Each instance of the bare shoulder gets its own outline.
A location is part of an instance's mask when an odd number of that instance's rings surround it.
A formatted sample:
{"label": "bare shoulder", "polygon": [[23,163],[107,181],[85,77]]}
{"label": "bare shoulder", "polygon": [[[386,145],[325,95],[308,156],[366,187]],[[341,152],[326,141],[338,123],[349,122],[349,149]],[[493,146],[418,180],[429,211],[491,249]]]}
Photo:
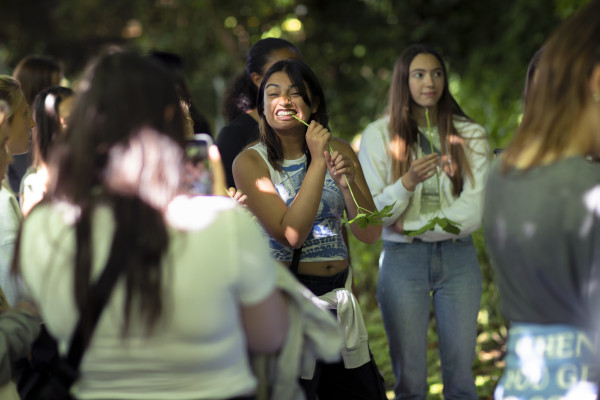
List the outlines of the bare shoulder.
{"label": "bare shoulder", "polygon": [[233,168],[242,168],[255,167],[259,166],[264,163],[264,161],[259,153],[255,150],[250,148],[246,148],[238,154],[234,160],[233,164]]}
{"label": "bare shoulder", "polygon": [[234,178],[237,182],[238,177],[245,177],[270,176],[268,165],[258,151],[250,148],[247,148],[239,153],[234,160],[232,167]]}

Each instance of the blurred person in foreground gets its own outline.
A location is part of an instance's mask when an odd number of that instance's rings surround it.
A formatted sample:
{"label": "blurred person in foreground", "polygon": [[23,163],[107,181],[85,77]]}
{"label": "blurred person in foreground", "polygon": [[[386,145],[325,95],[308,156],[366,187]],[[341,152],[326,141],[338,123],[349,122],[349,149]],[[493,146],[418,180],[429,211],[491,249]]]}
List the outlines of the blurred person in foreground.
{"label": "blurred person in foreground", "polygon": [[510,324],[505,370],[495,392],[495,399],[513,399],[554,398],[583,400],[596,398],[599,367],[598,358],[598,334],[600,306],[600,167],[586,159],[587,154],[600,151],[600,1],[595,0],[561,25],[545,44],[536,73],[536,79],[529,92],[523,119],[512,141],[491,170],[486,187],[484,214],[484,234],[499,288],[502,314]]}
{"label": "blurred person in foreground", "polygon": [[[134,53],[114,51],[97,57],[80,85],[64,143],[57,144],[50,166],[51,181],[45,199],[33,208],[24,223],[14,269],[21,273],[49,331],[58,340],[60,352],[65,354],[89,292],[110,257],[114,257],[122,265],[121,276],[103,310],[81,364],[78,379],[70,391],[76,399],[254,399],[257,383],[249,368],[248,352],[273,353],[282,346],[289,324],[284,299],[275,287],[276,266],[256,225],[243,209],[226,196],[178,196],[185,138],[184,117],[174,82],[164,66]],[[89,324],[90,316],[81,314],[84,324]]]}

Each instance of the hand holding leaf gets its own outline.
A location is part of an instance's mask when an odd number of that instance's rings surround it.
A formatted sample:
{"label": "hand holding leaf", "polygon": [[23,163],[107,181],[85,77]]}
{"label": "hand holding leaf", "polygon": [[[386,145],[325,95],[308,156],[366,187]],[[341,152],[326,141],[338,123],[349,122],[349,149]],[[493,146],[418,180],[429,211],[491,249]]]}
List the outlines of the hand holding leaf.
{"label": "hand holding leaf", "polygon": [[[442,218],[438,217],[439,213],[444,214],[441,208],[441,196],[438,196],[438,209],[434,217],[427,222],[424,226],[416,230],[404,230],[404,234],[408,237],[412,237],[420,235],[430,230],[435,230],[435,226],[438,225],[443,230],[449,233],[457,235],[460,233],[460,224],[445,217]],[[425,113],[427,122],[428,136],[431,152],[433,155],[434,151],[432,140],[430,121],[427,108],[425,108]],[[438,191],[441,193],[439,173],[436,167],[435,173],[437,182]]]}
{"label": "hand holding leaf", "polygon": [[[394,204],[385,206],[381,211],[370,211],[360,206],[355,197],[347,177],[345,173],[341,172],[344,178],[353,200],[357,208],[357,215],[351,220],[344,219],[342,222],[346,222],[350,224],[355,223],[361,228],[365,228],[369,225],[375,225],[382,224],[384,218],[392,215],[391,211]],[[308,127],[310,125],[294,115],[292,116]],[[330,145],[329,150],[330,154],[335,154]]]}

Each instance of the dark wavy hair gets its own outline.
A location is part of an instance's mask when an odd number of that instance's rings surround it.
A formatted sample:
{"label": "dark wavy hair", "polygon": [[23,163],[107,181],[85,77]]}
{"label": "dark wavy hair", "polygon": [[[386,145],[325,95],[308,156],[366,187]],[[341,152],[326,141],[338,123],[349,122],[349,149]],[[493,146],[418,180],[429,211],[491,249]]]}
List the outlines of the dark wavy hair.
{"label": "dark wavy hair", "polygon": [[389,95],[388,110],[390,118],[389,125],[393,180],[397,180],[409,170],[412,158],[411,151],[417,143],[419,132],[417,123],[412,117],[412,109],[415,105],[410,92],[409,83],[409,71],[411,62],[418,54],[429,54],[434,56],[439,62],[443,71],[444,79],[443,91],[437,105],[437,123],[439,130],[442,156],[449,160],[449,166],[446,162],[444,167],[453,185],[453,192],[457,197],[462,190],[464,172],[472,180],[472,173],[468,164],[463,147],[463,142],[459,133],[454,126],[453,120],[455,116],[470,120],[460,107],[449,91],[446,67],[441,55],[430,44],[414,44],[404,50],[395,63]]}
{"label": "dark wavy hair", "polygon": [[126,291],[124,310],[124,335],[128,332],[131,316],[139,316],[145,323],[149,333],[163,310],[161,261],[168,247],[169,239],[163,216],[167,204],[177,191],[181,167],[184,138],[184,119],[174,78],[160,63],[133,52],[111,50],[102,54],[92,62],[80,84],[69,124],[66,130],[64,142],[57,143],[50,162],[51,180],[45,202],[66,201],[79,209],[79,217],[76,223],[76,245],[74,265],[74,290],[77,306],[81,313],[88,299],[93,255],[92,237],[93,213],[99,203],[110,205],[114,216],[115,228],[114,238],[128,237],[127,247],[112,240],[118,262],[122,265]]}
{"label": "dark wavy hair", "polygon": [[[310,115],[310,120],[315,120],[328,129],[328,117],[324,93],[318,79],[312,70],[303,62],[297,59],[290,59],[280,61],[272,65],[265,74],[258,92],[257,103],[257,107],[259,118],[260,140],[267,148],[269,163],[280,172],[283,159],[283,150],[278,136],[268,123],[264,114],[264,97],[265,87],[270,77],[277,72],[285,72],[289,77],[293,85],[297,87],[302,98],[307,105],[312,108],[313,104],[317,103],[317,110]],[[304,151],[310,159],[310,153],[305,141],[304,146]]]}
{"label": "dark wavy hair", "polygon": [[258,90],[251,77],[253,73],[257,73],[261,75],[265,75],[265,69],[270,53],[279,49],[288,48],[292,51],[299,53],[299,51],[293,44],[286,40],[279,38],[266,38],[260,40],[253,45],[248,52],[246,58],[246,68],[244,72],[236,76],[225,92],[224,99],[221,108],[223,114],[228,122],[231,121],[241,114],[257,107],[257,96]]}
{"label": "dark wavy hair", "polygon": [[36,96],[33,105],[33,113],[36,125],[32,137],[33,166],[37,168],[43,164],[47,164],[49,160],[49,152],[57,137],[61,135],[63,128],[60,120],[59,107],[62,101],[74,95],[73,89],[61,86],[54,86],[43,90]]}

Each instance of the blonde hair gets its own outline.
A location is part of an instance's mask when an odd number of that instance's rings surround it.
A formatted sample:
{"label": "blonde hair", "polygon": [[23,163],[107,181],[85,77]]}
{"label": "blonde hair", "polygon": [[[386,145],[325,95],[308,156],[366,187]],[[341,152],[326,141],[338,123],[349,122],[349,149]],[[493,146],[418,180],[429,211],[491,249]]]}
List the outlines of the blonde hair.
{"label": "blonde hair", "polygon": [[592,70],[600,61],[600,1],[595,0],[561,25],[545,44],[536,74],[536,79],[530,90],[525,108],[523,120],[511,143],[503,154],[503,170],[515,165],[521,154],[536,142],[541,143],[528,167],[529,168],[539,164],[549,154],[561,155],[568,146],[575,138],[573,129],[586,106],[591,100],[589,81]]}

